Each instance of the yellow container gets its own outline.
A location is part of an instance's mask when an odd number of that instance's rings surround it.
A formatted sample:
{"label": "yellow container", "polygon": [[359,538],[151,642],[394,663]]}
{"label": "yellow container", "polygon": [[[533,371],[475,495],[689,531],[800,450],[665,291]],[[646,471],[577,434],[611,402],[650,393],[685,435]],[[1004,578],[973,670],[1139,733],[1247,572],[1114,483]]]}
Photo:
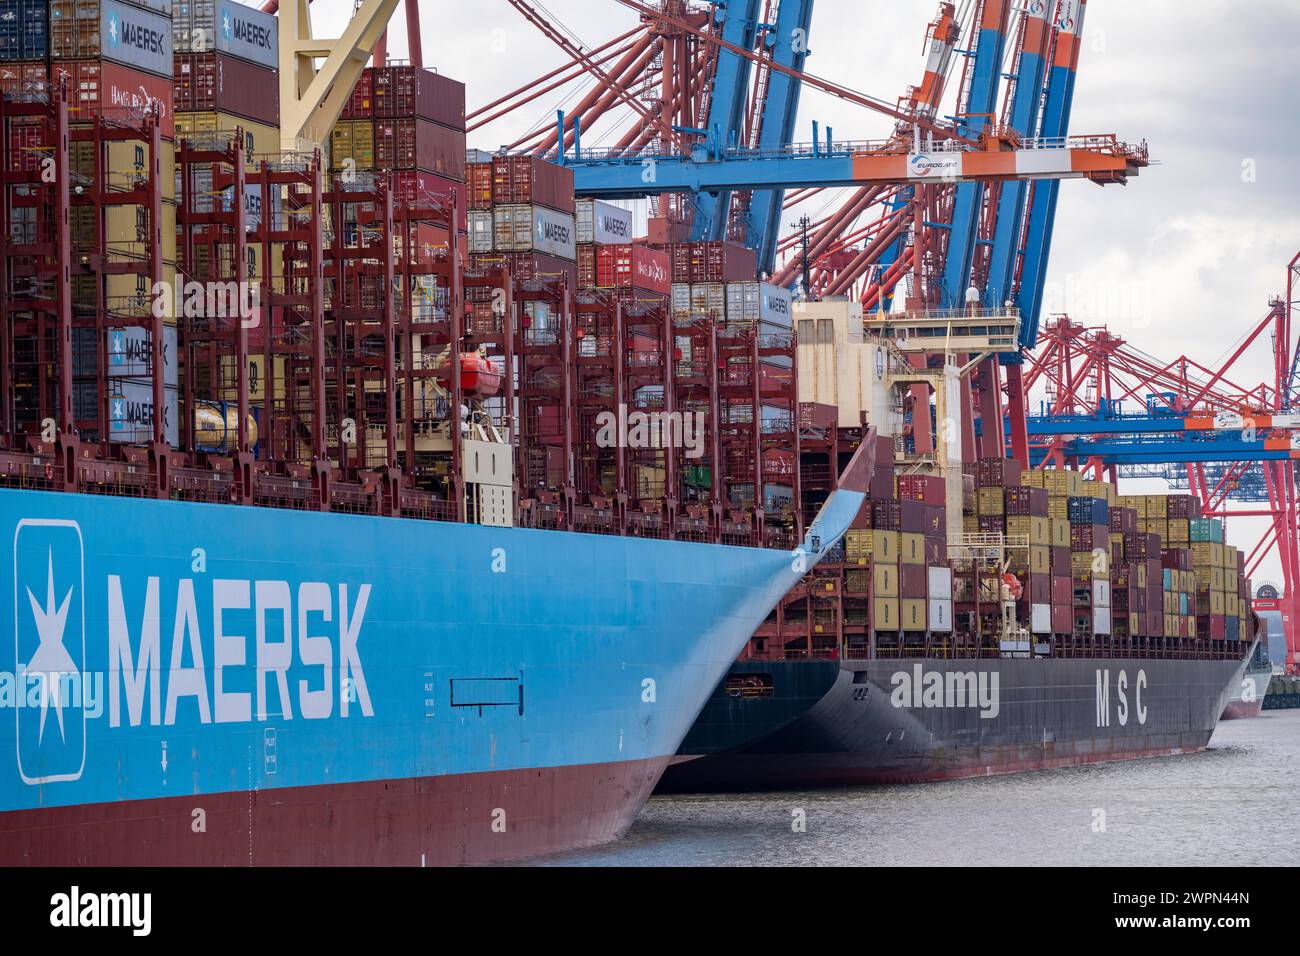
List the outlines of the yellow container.
{"label": "yellow container", "polygon": [[924,535],[920,533],[902,533],[901,538],[901,546],[900,561],[905,564],[916,565],[925,563],[925,546]]}
{"label": "yellow container", "polygon": [[877,564],[872,567],[873,581],[873,593],[876,597],[885,598],[896,598],[899,594],[899,572],[897,566],[889,564]]}
{"label": "yellow container", "polygon": [[900,614],[903,630],[910,631],[927,631],[927,614],[926,599],[908,599],[901,601]]}
{"label": "yellow container", "polygon": [[1165,538],[1168,547],[1186,547],[1189,541],[1189,521],[1185,519],[1168,519],[1167,524],[1167,531]]}
{"label": "yellow container", "polygon": [[1050,542],[1053,547],[1070,547],[1070,526],[1068,518],[1063,518],[1053,517],[1049,519],[1050,525]]}
{"label": "yellow container", "polygon": [[1029,548],[1029,568],[1032,573],[1038,575],[1051,575],[1051,552],[1049,546],[1034,544]]}
{"label": "yellow container", "polygon": [[1025,487],[1029,487],[1044,488],[1044,472],[1039,470],[1031,470],[1022,473],[1021,480],[1021,485]]}
{"label": "yellow container", "polygon": [[980,515],[1001,515],[1005,512],[1004,491],[1000,486],[992,488],[980,488],[977,493],[978,503],[978,510]]}
{"label": "yellow container", "polygon": [[261,160],[277,160],[281,151],[279,128],[255,122],[245,118],[219,112],[180,112],[175,115],[176,136],[178,140],[188,136],[201,140],[204,134],[242,130],[244,141],[246,168],[255,172]]}
{"label": "yellow container", "polygon": [[900,628],[900,604],[898,599],[894,598],[886,598],[873,601],[873,619],[875,631],[898,632]]}
{"label": "yellow container", "polygon": [[[895,531],[871,530],[870,556],[878,563],[898,564],[900,555],[900,533]],[[917,535],[923,539],[924,535]]]}
{"label": "yellow container", "polygon": [[1146,512],[1148,517],[1153,518],[1157,517],[1163,519],[1167,518],[1167,497],[1162,495],[1150,495],[1146,497]]}

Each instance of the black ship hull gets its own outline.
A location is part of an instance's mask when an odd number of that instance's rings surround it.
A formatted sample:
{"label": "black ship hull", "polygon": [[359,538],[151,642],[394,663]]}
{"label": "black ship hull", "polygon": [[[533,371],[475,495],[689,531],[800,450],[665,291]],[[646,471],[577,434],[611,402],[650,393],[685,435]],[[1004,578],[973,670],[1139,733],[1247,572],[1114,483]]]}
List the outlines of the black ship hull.
{"label": "black ship hull", "polygon": [[725,791],[930,781],[1070,766],[1088,763],[1195,752],[1207,747],[1244,660],[1093,659],[879,660],[830,662],[736,662],[729,675],[764,690],[731,697],[726,680],[712,695],[660,785],[659,792]]}

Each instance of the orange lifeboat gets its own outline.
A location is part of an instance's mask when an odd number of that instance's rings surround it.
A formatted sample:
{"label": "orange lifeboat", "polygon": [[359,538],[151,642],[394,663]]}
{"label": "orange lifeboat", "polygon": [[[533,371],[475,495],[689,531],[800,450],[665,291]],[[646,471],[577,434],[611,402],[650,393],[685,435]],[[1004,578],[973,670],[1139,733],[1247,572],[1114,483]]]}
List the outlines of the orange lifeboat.
{"label": "orange lifeboat", "polygon": [[496,395],[501,387],[502,371],[489,359],[479,353],[470,353],[461,356],[461,388],[464,395],[482,398],[488,398]]}

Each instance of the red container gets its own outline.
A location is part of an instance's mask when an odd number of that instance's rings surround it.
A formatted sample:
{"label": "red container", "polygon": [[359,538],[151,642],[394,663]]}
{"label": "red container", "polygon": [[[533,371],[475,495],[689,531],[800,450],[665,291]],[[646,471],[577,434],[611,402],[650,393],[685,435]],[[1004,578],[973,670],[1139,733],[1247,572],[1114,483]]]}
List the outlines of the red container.
{"label": "red container", "polygon": [[1029,574],[1028,579],[1028,586],[1026,590],[1030,602],[1034,604],[1047,604],[1051,602],[1052,580],[1049,575],[1039,574]]}
{"label": "red container", "polygon": [[466,96],[464,84],[427,69],[410,66],[391,66],[379,69],[368,68],[366,72],[371,74],[373,98],[373,116],[377,119],[423,119],[464,133]]}
{"label": "red container", "polygon": [[6,155],[6,168],[11,172],[34,172],[39,170],[44,157],[49,154],[46,148],[47,137],[38,118],[26,119],[14,118],[10,123],[5,151]]}
{"label": "red container", "polygon": [[946,538],[939,536],[926,536],[925,541],[925,555],[927,565],[934,566],[942,565],[947,562],[946,543]]}
{"label": "red container", "polygon": [[660,294],[669,294],[671,285],[668,255],[644,245],[630,244],[597,245],[595,255],[596,288],[611,288],[638,289]]}
{"label": "red container", "polygon": [[69,99],[69,119],[71,123],[87,122],[97,116],[132,122],[138,121],[147,111],[157,109],[162,137],[171,140],[174,136],[173,85],[164,78],[130,69],[108,60],[57,61],[53,66],[51,75],[55,82],[66,81]]}
{"label": "red container", "polygon": [[464,181],[466,144],[465,133],[421,119],[376,120],[374,127],[374,156],[376,169],[417,169],[460,181]]}
{"label": "red container", "polygon": [[937,476],[923,475],[903,475],[898,478],[898,491],[900,499],[919,501],[930,506],[942,506],[946,504],[943,478]]}
{"label": "red container", "polygon": [[492,162],[492,200],[494,204],[535,203],[558,211],[573,214],[575,210],[573,170],[530,156],[494,156]]}
{"label": "red container", "polygon": [[941,537],[946,537],[946,507],[926,505],[925,510],[925,534]]}
{"label": "red container", "polygon": [[596,265],[597,247],[593,244],[584,243],[577,245],[577,280],[579,289],[592,289],[597,287],[597,269]]}
{"label": "red container", "polygon": [[928,572],[926,566],[905,564],[900,566],[899,580],[900,596],[904,599],[924,599],[927,595],[927,588]]}
{"label": "red container", "polygon": [[1051,548],[1051,570],[1053,575],[1069,577],[1072,573],[1072,567],[1071,548],[1062,546]]}
{"label": "red container", "polygon": [[1014,459],[996,458],[986,458],[978,460],[977,467],[977,483],[979,487],[1009,487],[1019,485],[1021,477],[1021,468],[1019,462]]}
{"label": "red container", "polygon": [[490,209],[493,205],[492,190],[492,163],[472,163],[466,165],[466,179],[469,191],[470,208],[478,210]]}
{"label": "red container", "polygon": [[926,533],[925,505],[917,501],[904,499],[899,501],[900,517],[900,531],[907,533]]}
{"label": "red container", "polygon": [[1073,578],[1068,576],[1053,575],[1050,580],[1050,603],[1057,605],[1071,605],[1073,600]]}
{"label": "red container", "polygon": [[173,70],[173,94],[175,110],[182,112],[199,112],[216,111],[243,117],[268,126],[279,127],[278,72],[238,58],[215,53],[191,53],[175,55]]}
{"label": "red container", "polygon": [[373,119],[375,115],[373,98],[374,90],[373,73],[371,68],[365,68],[358,79],[347,102],[346,102],[340,115],[340,119]]}
{"label": "red container", "polygon": [[1003,515],[981,515],[978,519],[980,532],[986,534],[998,534],[1005,533],[1005,520]]}
{"label": "red container", "polygon": [[872,510],[872,527],[879,529],[896,531],[900,530],[901,520],[901,511],[899,503],[893,500],[873,502]]}
{"label": "red container", "polygon": [[[394,200],[396,204],[412,206],[434,202],[447,202],[453,195],[457,205],[458,231],[467,231],[468,198],[466,185],[462,182],[420,170],[399,170],[394,173]],[[396,209],[398,214],[400,219],[400,209]]]}
{"label": "red container", "polygon": [[1073,608],[1069,605],[1060,605],[1052,604],[1052,630],[1054,634],[1068,634],[1072,632],[1073,626]]}
{"label": "red container", "polygon": [[540,253],[491,253],[470,256],[472,268],[487,269],[505,267],[511,271],[513,278],[520,280],[562,280],[569,288],[576,288],[577,268],[575,261],[561,259]]}
{"label": "red container", "polygon": [[0,66],[0,94],[14,95],[19,94],[38,95],[43,94],[48,95],[49,87],[49,75],[45,62],[28,63],[12,62],[2,62]]}

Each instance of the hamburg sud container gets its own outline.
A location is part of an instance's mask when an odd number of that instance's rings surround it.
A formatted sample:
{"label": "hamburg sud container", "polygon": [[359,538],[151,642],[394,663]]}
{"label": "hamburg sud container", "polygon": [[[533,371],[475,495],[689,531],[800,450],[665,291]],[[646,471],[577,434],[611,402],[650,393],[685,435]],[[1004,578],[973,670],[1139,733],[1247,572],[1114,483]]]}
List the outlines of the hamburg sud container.
{"label": "hamburg sud container", "polygon": [[49,55],[48,29],[49,19],[49,0],[0,0],[0,61],[43,60]]}
{"label": "hamburg sud container", "polygon": [[131,69],[105,58],[92,60],[58,60],[51,63],[51,75],[55,83],[65,82],[69,101],[69,118],[72,123],[88,121],[100,115],[110,118],[126,116],[143,117],[150,109],[157,113],[162,138],[173,139],[175,129],[175,114],[172,97],[172,84],[162,76]]}
{"label": "hamburg sud container", "polygon": [[665,296],[669,295],[671,272],[668,254],[642,244],[623,243],[596,246],[596,287],[640,290]]}

